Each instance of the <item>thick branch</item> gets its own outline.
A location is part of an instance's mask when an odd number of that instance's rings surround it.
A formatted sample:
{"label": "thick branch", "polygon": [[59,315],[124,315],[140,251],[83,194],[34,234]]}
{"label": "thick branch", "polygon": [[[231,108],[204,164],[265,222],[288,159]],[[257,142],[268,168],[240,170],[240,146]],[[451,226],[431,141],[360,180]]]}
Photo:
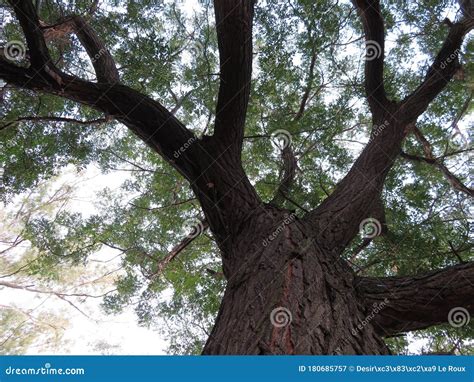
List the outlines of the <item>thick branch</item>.
{"label": "thick branch", "polygon": [[215,137],[225,144],[226,149],[230,146],[234,149],[229,152],[240,157],[246,115],[250,91],[252,64],[252,29],[254,9],[254,0],[216,0],[214,3],[220,62],[220,84],[217,103],[215,129]]}
{"label": "thick branch", "polygon": [[421,157],[401,152],[401,155],[403,158],[415,161],[424,162],[433,165],[439,169],[454,189],[461,191],[469,196],[474,197],[474,190],[464,185],[459,178],[458,178],[448,169],[444,163],[434,156],[431,145],[419,129],[416,126],[413,131],[418,140],[422,145],[425,157]]}
{"label": "thick branch", "polygon": [[44,32],[44,37],[46,41],[67,40],[70,33],[75,33],[88,55],[94,68],[98,82],[107,82],[114,83],[120,80],[118,71],[114,60],[108,49],[92,27],[88,23],[84,17],[76,15],[60,19],[57,23],[50,25],[40,22],[41,27]]}
{"label": "thick branch", "polygon": [[[359,228],[363,221],[370,216],[374,203],[380,195],[387,175],[400,153],[402,143],[406,136],[414,127],[415,121],[426,109],[435,96],[440,93],[452,77],[456,68],[457,56],[464,36],[473,26],[472,19],[464,20],[452,25],[449,35],[429,71],[423,84],[411,95],[401,103],[387,102],[384,108],[372,109],[372,119],[374,124],[371,139],[355,162],[348,174],[338,183],[334,192],[319,206],[304,218],[312,225],[312,233],[320,246],[340,256],[342,251],[359,232]],[[371,21],[377,25],[368,28],[369,36],[380,40],[381,31],[379,22]],[[375,8],[370,11],[367,7],[368,2],[357,0],[358,7],[372,13],[376,10],[378,14],[373,14],[374,19],[379,13],[378,1],[374,1]],[[374,77],[381,79],[381,68],[368,63],[366,68],[373,68],[374,73],[380,73]],[[365,75],[370,77],[372,70],[367,70]],[[368,84],[377,84],[372,78]],[[382,63],[375,58],[375,63]]]}
{"label": "thick branch", "polygon": [[34,6],[30,0],[9,0],[10,5],[13,7],[16,17],[18,20],[25,35],[29,49],[29,53],[32,67],[40,71],[46,68],[51,62],[51,58],[43,36],[39,20]]}
{"label": "thick branch", "polygon": [[423,146],[423,150],[425,153],[425,157],[421,157],[416,155],[409,154],[404,152],[400,152],[400,156],[403,158],[414,161],[427,163],[436,167],[441,171],[453,188],[464,193],[469,196],[474,197],[474,189],[468,187],[455,175],[448,169],[445,164],[438,159],[440,158],[435,158],[433,155],[432,149],[430,144],[419,130],[415,127],[415,133],[418,138]]}
{"label": "thick branch", "polygon": [[[148,145],[162,156],[188,179],[193,180],[200,175],[196,158],[200,145],[190,145],[198,139],[161,104],[142,94],[126,86],[120,85],[116,82],[115,65],[108,52],[92,30],[78,18],[74,18],[76,25],[86,29],[77,32],[90,54],[99,54],[101,49],[105,49],[99,57],[94,56],[99,83],[95,84],[63,73],[53,66],[45,42],[39,20],[31,0],[13,1],[9,2],[13,7],[28,42],[32,64],[30,68],[21,68],[0,57],[0,77],[10,84],[22,88],[53,94],[76,101],[101,111],[125,124]],[[43,69],[48,75],[44,75]],[[186,144],[186,150],[182,152]]]}
{"label": "thick branch", "polygon": [[450,267],[437,271],[413,277],[397,277],[375,278],[367,277],[359,278],[356,282],[357,289],[361,295],[368,310],[373,309],[374,304],[380,304],[384,302],[384,309],[375,316],[374,321],[376,327],[381,335],[392,336],[401,333],[426,328],[433,325],[448,322],[448,315],[451,309],[462,307],[467,310],[470,314],[474,314],[474,262],[471,262]]}
{"label": "thick branch", "polygon": [[90,25],[86,22],[84,18],[80,16],[74,16],[70,22],[73,26],[74,31],[82,44],[91,60],[93,66],[95,70],[98,82],[105,82],[114,83],[120,80],[118,71],[114,59],[102,41]]}
{"label": "thick branch", "polygon": [[365,86],[368,102],[372,112],[375,113],[381,109],[383,110],[388,102],[384,88],[383,74],[384,62],[384,44],[385,40],[384,33],[384,21],[381,12],[379,0],[352,0],[357,8],[364,28],[366,48],[365,67]]}
{"label": "thick branch", "polygon": [[[191,144],[197,141],[197,137],[191,132],[164,107],[158,102],[126,86],[117,84],[92,83],[61,73],[61,83],[59,88],[30,68],[25,69],[14,65],[0,58],[0,77],[10,84],[22,88],[53,94],[73,100],[96,109],[125,124],[150,147],[162,156],[183,175],[188,179],[193,179],[200,175],[195,159],[200,146]],[[188,148],[183,151],[186,143]],[[177,151],[181,155],[176,155]]]}
{"label": "thick branch", "polygon": [[281,151],[281,155],[283,162],[283,164],[280,176],[280,183],[278,188],[275,193],[274,197],[271,203],[277,205],[281,203],[285,200],[287,195],[289,195],[291,187],[294,181],[296,175],[297,163],[294,153],[290,144]]}
{"label": "thick branch", "polygon": [[438,94],[442,91],[452,78],[459,67],[459,59],[460,49],[465,35],[474,28],[474,17],[471,15],[451,25],[448,35],[434,61],[428,70],[424,80],[413,93],[406,97],[402,104],[403,117],[405,121],[412,122],[421,114],[426,110],[428,106]]}
{"label": "thick branch", "polygon": [[[0,57],[0,77],[12,85],[30,90],[52,94],[78,102],[100,111],[124,124],[149,146],[166,160],[187,179],[200,202],[213,233],[223,243],[229,235],[231,230],[238,230],[239,225],[245,218],[260,202],[255,190],[246,176],[240,162],[240,152],[250,87],[252,49],[251,32],[253,12],[253,1],[216,1],[216,13],[221,61],[221,85],[218,99],[215,136],[199,139],[163,106],[149,97],[117,82],[103,82],[93,83],[63,73],[56,68],[46,77],[32,68],[19,67]],[[231,243],[228,239],[226,250],[230,253]],[[32,33],[28,29],[24,33]]]}

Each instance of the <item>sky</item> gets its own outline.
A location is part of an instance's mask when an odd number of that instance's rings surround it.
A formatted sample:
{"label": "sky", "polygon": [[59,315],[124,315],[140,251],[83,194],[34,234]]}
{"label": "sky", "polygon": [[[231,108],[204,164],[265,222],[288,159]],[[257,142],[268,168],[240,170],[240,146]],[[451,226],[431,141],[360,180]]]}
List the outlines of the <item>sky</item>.
{"label": "sky", "polygon": [[[53,296],[13,289],[0,288],[0,305],[13,306],[37,316],[42,312],[51,312],[67,318],[69,322],[64,331],[63,341],[65,345],[53,350],[59,354],[100,354],[100,350],[94,349],[96,343],[105,342],[112,346],[120,346],[109,349],[120,354],[164,354],[167,346],[167,341],[155,331],[138,326],[136,317],[132,308],[126,309],[122,314],[115,316],[105,315],[100,308],[101,298],[87,300],[83,303],[73,302],[91,318],[88,318],[67,303]],[[112,190],[117,189],[126,178],[120,172],[106,175],[101,174],[98,169],[91,165],[84,171],[79,174],[71,167],[67,168],[52,186],[53,190],[63,184],[78,184],[73,199],[69,205],[68,210],[72,212],[80,211],[86,216],[95,212],[94,202],[96,193],[102,190],[105,185]],[[117,269],[120,261],[115,250],[108,248],[104,248],[93,256],[93,260],[105,262],[108,270]],[[51,349],[35,342],[28,350],[28,354],[51,354]],[[88,279],[95,279],[92,274]],[[88,267],[94,266],[94,261]],[[40,287],[44,290],[49,288]]]}

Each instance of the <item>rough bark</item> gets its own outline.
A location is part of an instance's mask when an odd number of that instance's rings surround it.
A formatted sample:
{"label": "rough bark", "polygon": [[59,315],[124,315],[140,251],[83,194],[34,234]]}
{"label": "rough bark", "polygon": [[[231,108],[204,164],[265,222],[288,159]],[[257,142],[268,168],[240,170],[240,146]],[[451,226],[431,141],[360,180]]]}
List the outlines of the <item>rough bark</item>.
{"label": "rough bark", "polygon": [[236,264],[232,270],[214,328],[204,348],[203,354],[387,354],[388,350],[369,322],[362,329],[358,328],[368,315],[367,309],[360,303],[356,295],[353,272],[345,263],[327,255],[311,240],[304,222],[289,212],[268,205],[264,210],[257,211],[246,223],[246,229],[240,233],[239,250],[244,261]]}
{"label": "rough bark", "polygon": [[356,279],[357,289],[367,308],[388,299],[386,306],[374,319],[375,328],[380,335],[388,336],[409,331],[426,328],[430,326],[447,322],[450,310],[461,307],[467,310],[470,314],[474,314],[474,261],[441,270],[413,277],[361,278]]}

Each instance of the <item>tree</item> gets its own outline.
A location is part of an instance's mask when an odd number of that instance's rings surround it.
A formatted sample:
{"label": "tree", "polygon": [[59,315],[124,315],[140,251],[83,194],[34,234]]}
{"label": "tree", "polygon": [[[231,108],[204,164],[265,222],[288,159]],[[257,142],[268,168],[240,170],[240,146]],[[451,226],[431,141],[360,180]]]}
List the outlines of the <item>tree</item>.
{"label": "tree", "polygon": [[[452,143],[466,140],[457,124],[470,109],[472,90],[469,64],[461,65],[462,57],[472,53],[472,44],[463,40],[474,25],[472,10],[465,7],[443,25],[435,15],[451,10],[446,1],[432,1],[427,5],[390,2],[382,8],[378,0],[355,0],[354,4],[304,1],[264,2],[255,14],[254,0],[215,1],[215,28],[210,20],[208,3],[194,20],[195,31],[189,33],[179,8],[173,4],[145,2],[103,12],[96,2],[67,8],[49,1],[38,11],[30,0],[8,2],[28,45],[18,63],[8,42],[0,59],[0,77],[6,82],[8,111],[2,130],[4,141],[20,136],[18,145],[5,151],[5,196],[34,185],[38,178],[57,172],[66,162],[84,166],[96,160],[109,170],[121,162],[135,176],[123,185],[135,197],[125,204],[111,195],[100,217],[62,219],[63,224],[32,225],[32,242],[47,252],[47,245],[63,240],[89,243],[74,254],[83,260],[98,243],[122,250],[129,274],[119,282],[117,295],[107,297],[105,305],[110,311],[134,302],[141,322],[150,322],[156,312],[152,296],[172,285],[175,296],[171,305],[157,305],[175,312],[184,306],[198,305],[204,322],[214,310],[225,286],[215,323],[204,347],[203,354],[387,354],[389,350],[383,338],[448,322],[461,313],[465,323],[474,310],[474,263],[464,258],[471,247],[466,206],[474,193],[450,167],[470,150],[467,144],[446,146],[447,136]],[[366,49],[363,82],[352,57],[343,55],[344,48],[362,39],[347,36],[363,28]],[[409,57],[416,45],[431,62],[426,68],[403,68],[397,60]],[[369,140],[353,160],[353,146],[337,144],[336,139],[357,140],[366,133],[369,120]],[[181,220],[194,219],[186,237],[172,247]],[[386,33],[398,39],[390,61],[385,62]],[[281,153],[281,167],[278,173],[270,139]],[[193,245],[203,245],[202,251],[191,251],[182,263],[175,262]],[[96,81],[87,74],[86,53],[94,69]],[[36,110],[26,100],[41,94]],[[439,127],[455,112],[455,120],[448,128]],[[16,22],[12,22],[10,34],[20,36]],[[59,115],[42,115],[39,111],[57,111]],[[14,132],[26,121],[28,130]],[[69,122],[76,125],[73,130],[61,125]],[[252,76],[252,62],[259,64]],[[34,115],[15,115],[20,110]],[[253,46],[259,50],[255,61]],[[191,189],[183,188],[183,178]]]}
{"label": "tree", "polygon": [[[114,276],[121,270],[112,263],[91,261],[87,267],[82,264],[62,264],[58,256],[43,256],[36,247],[31,245],[29,223],[47,218],[58,219],[62,210],[70,209],[74,195],[83,180],[76,174],[68,174],[74,176],[74,182],[64,176],[59,179],[54,178],[37,185],[34,190],[17,198],[0,212],[0,269],[0,292],[2,296],[0,307],[0,324],[2,331],[0,338],[0,354],[23,354],[35,351],[50,352],[67,349],[68,340],[63,337],[71,325],[70,320],[79,315],[85,316],[89,320],[99,320],[96,313],[91,318],[90,307],[84,309],[84,302],[95,299],[100,302],[105,295],[114,291],[113,286]],[[70,255],[74,249],[70,247],[65,249]],[[52,253],[58,248],[50,248]]]}

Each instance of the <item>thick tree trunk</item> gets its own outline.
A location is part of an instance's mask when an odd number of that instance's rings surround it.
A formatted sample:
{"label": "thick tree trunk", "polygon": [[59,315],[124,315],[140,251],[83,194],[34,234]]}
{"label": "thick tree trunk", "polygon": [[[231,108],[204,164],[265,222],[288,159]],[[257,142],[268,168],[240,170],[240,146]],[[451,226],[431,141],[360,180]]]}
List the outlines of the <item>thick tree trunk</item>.
{"label": "thick tree trunk", "polygon": [[214,328],[204,349],[203,354],[387,354],[388,350],[370,322],[371,312],[360,303],[355,289],[353,272],[344,262],[324,253],[307,236],[307,226],[292,213],[267,206],[250,217],[238,240],[240,244],[233,257],[239,259],[232,264],[227,287]]}

